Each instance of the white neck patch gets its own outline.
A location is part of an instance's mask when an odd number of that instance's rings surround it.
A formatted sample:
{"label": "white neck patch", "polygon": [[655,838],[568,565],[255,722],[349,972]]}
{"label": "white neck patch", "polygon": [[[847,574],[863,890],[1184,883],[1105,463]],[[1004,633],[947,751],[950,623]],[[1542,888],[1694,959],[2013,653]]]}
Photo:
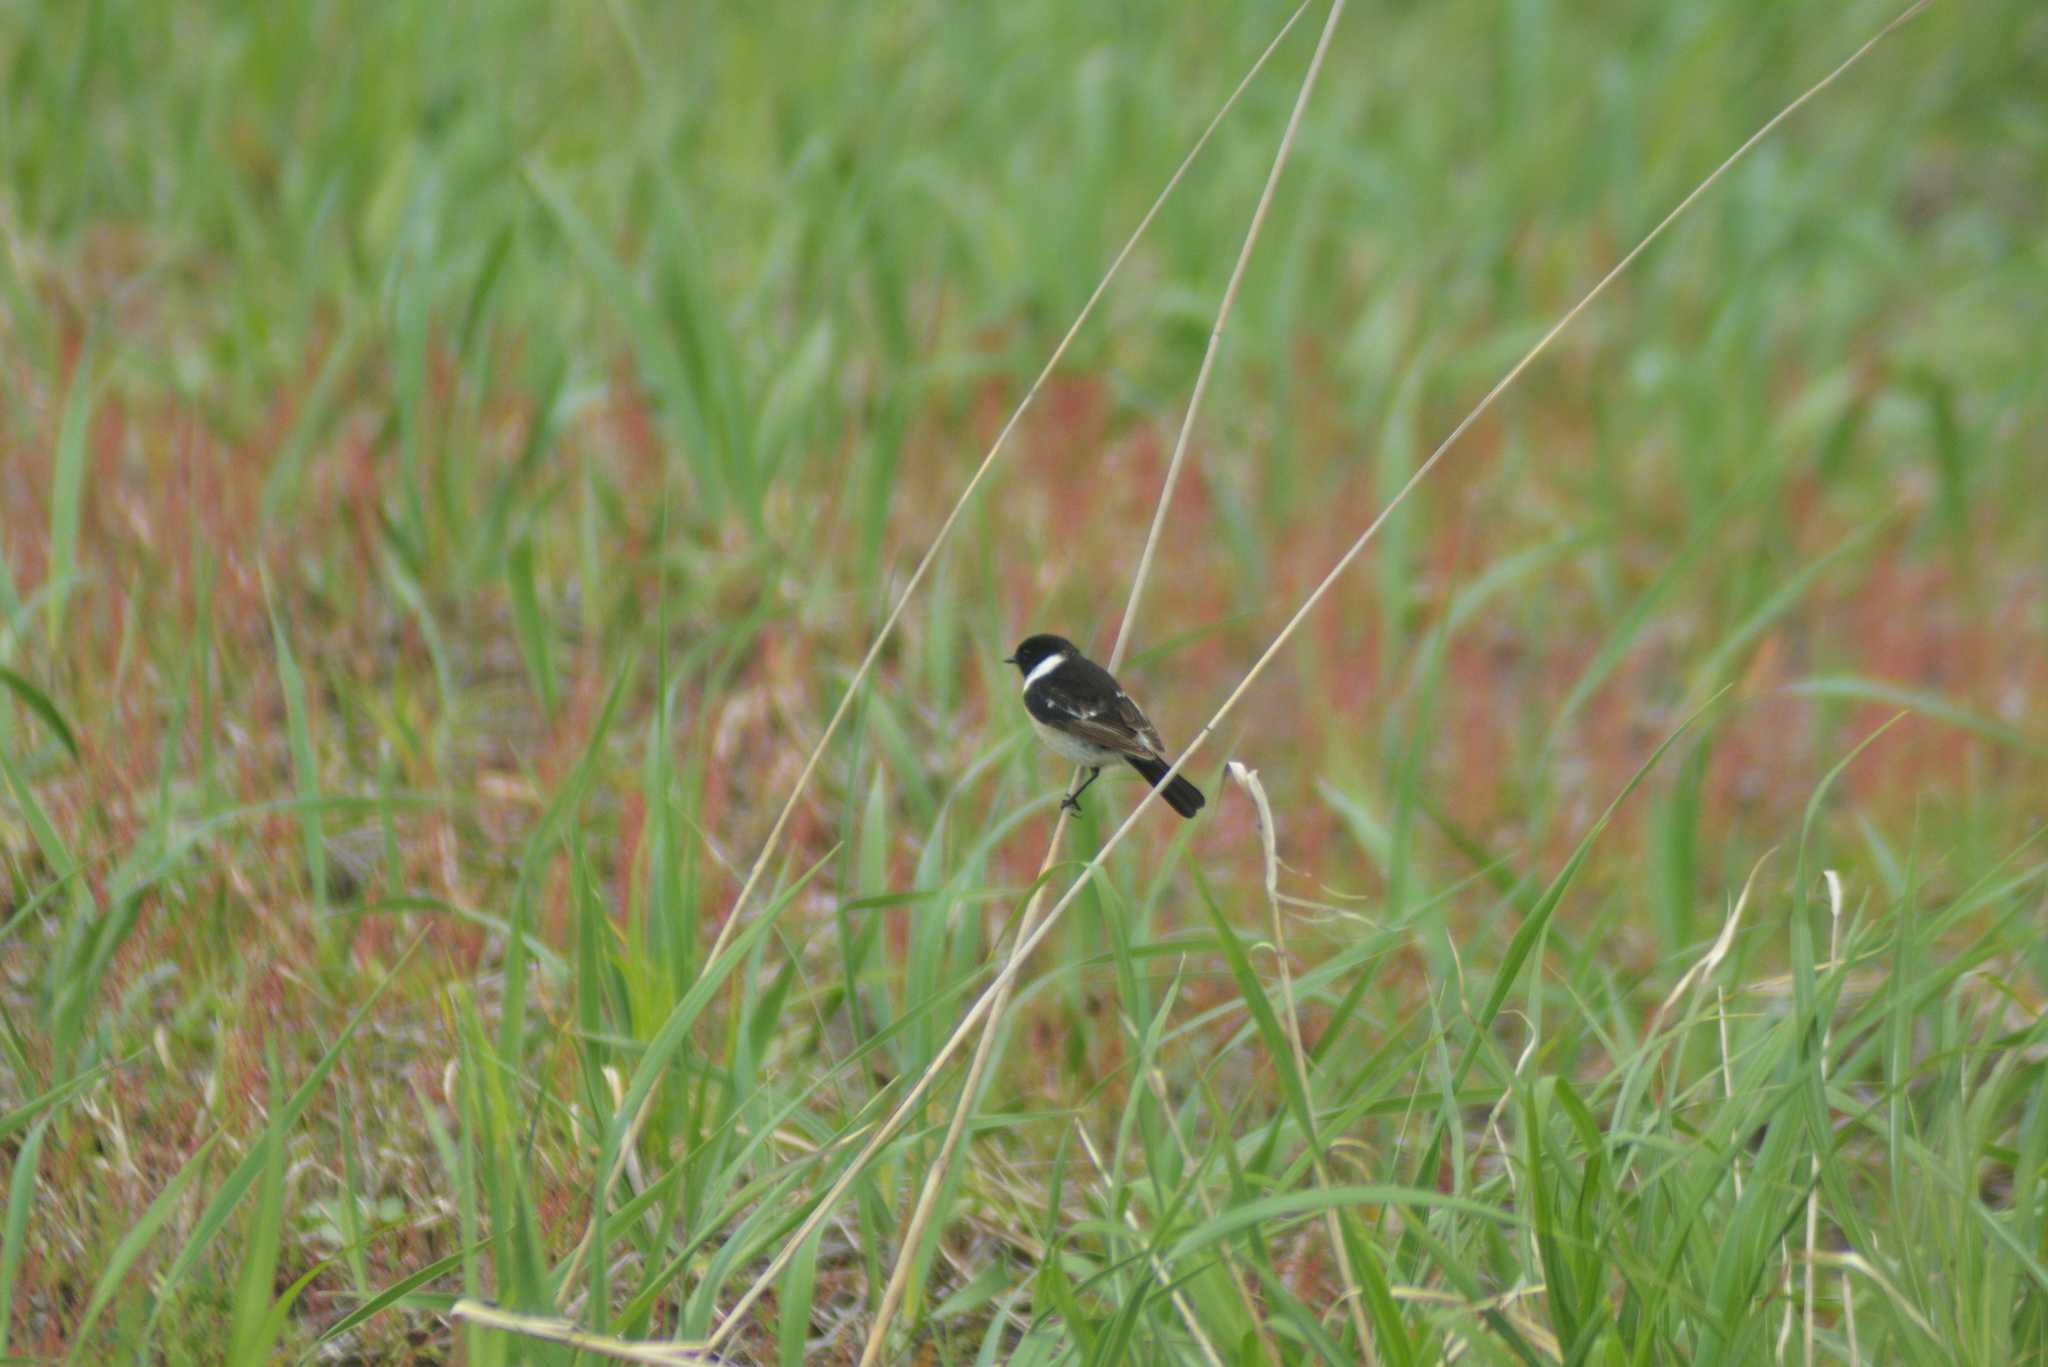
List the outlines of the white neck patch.
{"label": "white neck patch", "polygon": [[1023,687],[1028,688],[1065,662],[1068,657],[1063,653],[1057,653],[1041,661],[1030,670],[1024,678]]}

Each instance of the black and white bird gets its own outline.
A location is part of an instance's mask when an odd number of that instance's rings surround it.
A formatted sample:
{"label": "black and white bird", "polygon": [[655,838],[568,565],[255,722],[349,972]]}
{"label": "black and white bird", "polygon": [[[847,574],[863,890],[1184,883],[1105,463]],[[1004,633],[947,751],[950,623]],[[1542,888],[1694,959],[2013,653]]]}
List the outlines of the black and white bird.
{"label": "black and white bird", "polygon": [[[1108,671],[1085,657],[1071,642],[1057,635],[1040,634],[1027,637],[1004,662],[1015,665],[1023,676],[1022,699],[1040,740],[1056,753],[1091,769],[1089,776],[1061,805],[1079,811],[1078,799],[1107,765],[1121,758],[1156,787],[1171,765],[1156,729]],[[1203,794],[1186,777],[1176,774],[1161,792],[1163,798],[1182,818],[1192,818],[1205,802]]]}

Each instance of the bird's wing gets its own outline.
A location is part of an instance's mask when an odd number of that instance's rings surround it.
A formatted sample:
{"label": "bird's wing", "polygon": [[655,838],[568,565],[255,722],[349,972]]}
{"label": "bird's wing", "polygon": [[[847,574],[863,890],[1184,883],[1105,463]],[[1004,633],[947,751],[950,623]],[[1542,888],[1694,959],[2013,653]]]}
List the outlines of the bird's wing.
{"label": "bird's wing", "polygon": [[1163,746],[1155,729],[1134,702],[1112,683],[1109,689],[1084,691],[1059,687],[1049,680],[1029,691],[1025,699],[1028,710],[1040,721],[1100,747],[1142,758],[1163,756]]}
{"label": "bird's wing", "polygon": [[1116,712],[1118,722],[1138,737],[1151,755],[1165,759],[1165,748],[1157,730],[1137,705],[1119,688],[1116,697]]}

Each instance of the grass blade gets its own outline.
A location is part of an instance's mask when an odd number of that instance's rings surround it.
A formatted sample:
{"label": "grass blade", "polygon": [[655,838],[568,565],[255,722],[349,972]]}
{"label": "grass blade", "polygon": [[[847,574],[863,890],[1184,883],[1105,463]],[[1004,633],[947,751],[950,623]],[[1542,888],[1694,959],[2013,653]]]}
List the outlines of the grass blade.
{"label": "grass blade", "polygon": [[19,1275],[29,1217],[36,1201],[35,1192],[40,1173],[41,1151],[51,1117],[43,1116],[31,1128],[14,1159],[5,1213],[4,1233],[0,1233],[0,1358],[6,1354],[16,1283]]}
{"label": "grass blade", "polygon": [[270,1326],[272,1300],[271,1289],[282,1239],[285,1150],[276,1102],[280,1068],[274,1038],[267,1046],[271,1117],[253,1151],[259,1158],[257,1203],[251,1208],[239,1253],[240,1269],[231,1307],[228,1360],[233,1363],[255,1363],[269,1359],[275,1347],[274,1335],[266,1341],[265,1332]]}
{"label": "grass blade", "polygon": [[56,707],[43,692],[13,670],[0,665],[0,684],[16,695],[17,699],[45,724],[74,759],[78,759],[78,747],[72,730]]}

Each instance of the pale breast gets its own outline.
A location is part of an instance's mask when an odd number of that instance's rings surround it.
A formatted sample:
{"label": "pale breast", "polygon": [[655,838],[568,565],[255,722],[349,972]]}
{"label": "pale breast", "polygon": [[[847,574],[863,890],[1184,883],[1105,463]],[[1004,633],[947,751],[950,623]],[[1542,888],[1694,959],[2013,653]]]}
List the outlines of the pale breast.
{"label": "pale breast", "polygon": [[1030,720],[1033,728],[1043,743],[1056,754],[1080,764],[1099,766],[1110,763],[1120,758],[1119,752],[1091,744],[1068,733],[1039,721],[1035,717]]}

